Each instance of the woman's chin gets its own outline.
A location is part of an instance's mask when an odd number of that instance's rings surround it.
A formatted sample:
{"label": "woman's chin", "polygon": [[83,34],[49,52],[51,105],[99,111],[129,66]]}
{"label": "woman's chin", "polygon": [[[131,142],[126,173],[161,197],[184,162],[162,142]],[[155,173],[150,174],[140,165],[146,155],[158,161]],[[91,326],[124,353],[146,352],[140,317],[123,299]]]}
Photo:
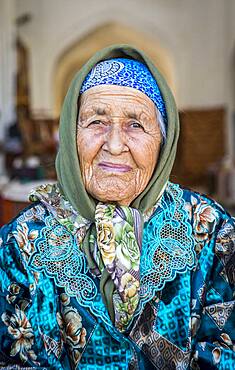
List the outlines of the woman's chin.
{"label": "woman's chin", "polygon": [[139,193],[137,187],[137,182],[135,177],[130,178],[126,178],[123,176],[94,176],[89,183],[86,184],[86,189],[88,193],[92,195],[92,197],[100,201],[105,203],[109,203],[113,202],[122,205],[128,205],[136,198]]}
{"label": "woman's chin", "polygon": [[117,204],[125,206],[129,206],[132,201],[133,198],[132,197],[130,198],[124,195],[120,194],[114,194],[110,195],[104,194],[94,194],[93,192],[92,196],[99,201],[103,202],[104,203],[117,203]]}
{"label": "woman's chin", "polygon": [[123,205],[128,206],[136,197],[136,192],[134,191],[131,192],[127,190],[128,185],[123,189],[113,189],[109,191],[107,188],[106,191],[102,191],[100,188],[89,192],[92,196],[94,198],[104,203],[118,203],[119,205]]}

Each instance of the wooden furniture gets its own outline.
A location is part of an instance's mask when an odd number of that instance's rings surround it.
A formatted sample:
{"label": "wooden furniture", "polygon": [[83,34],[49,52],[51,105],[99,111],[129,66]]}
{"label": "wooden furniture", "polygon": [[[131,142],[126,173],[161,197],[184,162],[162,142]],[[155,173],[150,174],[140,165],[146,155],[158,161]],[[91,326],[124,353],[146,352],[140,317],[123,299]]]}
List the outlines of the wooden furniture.
{"label": "wooden furniture", "polygon": [[[42,181],[35,181],[31,182],[23,183],[16,181],[11,181],[4,186],[1,190],[0,194],[0,224],[1,226],[9,222],[13,218],[22,210],[30,204],[29,199],[28,201],[29,194],[31,190],[41,185]],[[53,183],[53,180],[48,180],[48,183]]]}
{"label": "wooden furniture", "polygon": [[225,108],[213,108],[215,109],[193,110],[188,110],[180,113],[180,117],[181,129],[176,158],[171,178],[173,181],[194,189],[203,188],[208,192],[210,177],[210,167],[221,161],[225,154]]}
{"label": "wooden furniture", "polygon": [[29,205],[29,202],[23,202],[10,200],[0,197],[0,226],[2,226],[7,223],[13,218],[22,210]]}

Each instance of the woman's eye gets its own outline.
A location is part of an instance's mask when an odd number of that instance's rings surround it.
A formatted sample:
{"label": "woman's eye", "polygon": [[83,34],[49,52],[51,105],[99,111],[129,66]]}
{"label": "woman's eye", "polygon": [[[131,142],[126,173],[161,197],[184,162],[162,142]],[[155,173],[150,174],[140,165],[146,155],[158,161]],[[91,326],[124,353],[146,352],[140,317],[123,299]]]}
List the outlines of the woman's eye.
{"label": "woman's eye", "polygon": [[141,126],[142,125],[137,122],[132,122],[130,126],[133,128],[144,128]]}
{"label": "woman's eye", "polygon": [[88,126],[95,125],[99,125],[103,123],[99,120],[95,120],[91,122],[90,122]]}

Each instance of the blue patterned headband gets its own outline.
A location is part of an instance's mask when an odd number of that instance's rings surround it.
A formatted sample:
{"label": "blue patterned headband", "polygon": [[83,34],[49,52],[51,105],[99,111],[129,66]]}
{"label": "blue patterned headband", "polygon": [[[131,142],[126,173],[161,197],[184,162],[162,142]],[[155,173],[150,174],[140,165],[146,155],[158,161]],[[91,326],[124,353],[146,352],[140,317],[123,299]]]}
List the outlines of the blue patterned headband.
{"label": "blue patterned headband", "polygon": [[98,63],[89,73],[86,77],[81,87],[80,94],[81,94],[90,88],[100,85],[115,85],[131,87],[136,89],[142,92],[148,96],[155,104],[162,116],[165,123],[167,122],[167,118],[165,104],[158,86],[156,81],[150,72],[146,65],[138,61],[132,59],[120,58],[113,59],[107,60]]}

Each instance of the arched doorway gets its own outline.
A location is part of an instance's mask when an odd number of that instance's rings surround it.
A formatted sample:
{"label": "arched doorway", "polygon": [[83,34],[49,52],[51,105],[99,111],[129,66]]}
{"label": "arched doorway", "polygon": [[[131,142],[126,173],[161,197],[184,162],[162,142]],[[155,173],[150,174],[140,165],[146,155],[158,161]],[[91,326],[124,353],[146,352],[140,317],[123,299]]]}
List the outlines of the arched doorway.
{"label": "arched doorway", "polygon": [[62,103],[70,82],[73,76],[88,59],[98,50],[112,44],[122,43],[131,44],[145,51],[150,57],[162,73],[173,91],[176,95],[175,76],[172,60],[168,52],[155,40],[129,27],[113,22],[101,26],[93,30],[64,51],[57,61],[54,71],[54,79],[53,83],[54,89],[54,116],[57,117],[59,116]]}

